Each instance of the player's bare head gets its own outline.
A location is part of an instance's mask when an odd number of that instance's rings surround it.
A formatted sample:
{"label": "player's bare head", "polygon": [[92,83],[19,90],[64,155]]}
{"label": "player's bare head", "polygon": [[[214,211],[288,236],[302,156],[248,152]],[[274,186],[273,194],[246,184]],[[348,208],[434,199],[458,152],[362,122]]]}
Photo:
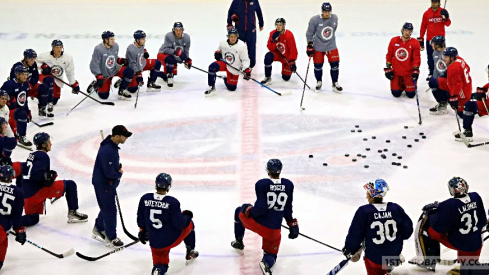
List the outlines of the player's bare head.
{"label": "player's bare head", "polygon": [[0,90],[0,107],[3,108],[6,104],[8,100],[8,93],[6,91],[2,90]]}
{"label": "player's bare head", "polygon": [[104,31],[101,36],[104,44],[110,46],[110,47],[114,45],[115,41],[115,34],[111,31]]}
{"label": "player's bare head", "polygon": [[403,38],[409,38],[411,35],[413,31],[413,27],[412,23],[406,22],[405,22],[402,27],[401,31]]}
{"label": "player's bare head", "polygon": [[19,65],[14,68],[14,73],[18,82],[23,83],[27,81],[28,73],[29,72],[27,68],[26,67],[22,65]]}
{"label": "player's bare head", "polygon": [[0,167],[0,182],[7,183],[11,183],[12,181],[12,179],[14,179],[16,175],[15,171],[12,166],[8,165],[5,165]]}
{"label": "player's bare head", "polygon": [[443,61],[448,65],[449,65],[454,61],[455,61],[458,55],[458,52],[456,48],[452,47],[447,47],[443,52]]}
{"label": "player's bare head", "polygon": [[440,1],[441,0],[431,0],[431,8],[436,10],[437,9],[439,8],[441,4]]}
{"label": "player's bare head", "polygon": [[124,144],[128,137],[132,136],[132,132],[129,132],[125,126],[121,125],[117,125],[112,129],[112,133],[111,138],[114,143],[119,144]]}
{"label": "player's bare head", "polygon": [[135,44],[136,42],[139,47],[146,45],[145,44],[146,34],[145,32],[141,30],[138,30],[134,32],[133,36],[135,40]]}
{"label": "player's bare head", "polygon": [[53,54],[57,56],[60,56],[63,52],[63,42],[61,40],[57,39],[56,39],[51,42],[52,50],[51,54]]}
{"label": "player's bare head", "polygon": [[230,28],[228,31],[228,35],[227,36],[229,40],[230,45],[231,44],[235,44],[236,43],[239,36],[239,34],[238,30],[234,28]]}
{"label": "player's bare head", "polygon": [[180,22],[175,22],[173,26],[172,30],[174,34],[177,38],[181,38],[183,36],[184,28],[182,23]]}
{"label": "player's bare head", "polygon": [[25,63],[27,63],[28,66],[32,66],[36,60],[37,56],[37,53],[32,49],[26,49],[23,54],[24,55],[24,59]]}
{"label": "player's bare head", "polygon": [[383,201],[383,197],[387,194],[387,192],[389,189],[388,184],[382,179],[378,179],[373,182],[370,182],[364,185],[364,188],[367,192],[367,199],[369,203],[380,203]]}
{"label": "player's bare head", "polygon": [[285,28],[286,22],[284,18],[277,18],[275,22],[275,26],[277,31],[282,32]]}
{"label": "player's bare head", "polygon": [[172,185],[172,179],[170,175],[165,173],[161,173],[157,175],[155,182],[155,189],[156,189],[158,193],[168,193]]}
{"label": "player's bare head", "polygon": [[39,132],[34,135],[33,141],[36,146],[37,151],[38,150],[42,150],[48,152],[51,150],[51,144],[52,146],[50,135],[47,133],[43,132]]}
{"label": "player's bare head", "polygon": [[463,179],[459,177],[454,177],[448,181],[448,187],[450,194],[454,197],[463,197],[468,193],[469,187],[468,183]]}
{"label": "player's bare head", "polygon": [[328,2],[324,2],[321,7],[322,13],[322,17],[326,19],[330,18],[332,11],[332,7],[330,3]]}
{"label": "player's bare head", "polygon": [[268,174],[271,178],[279,178],[283,166],[281,161],[278,159],[271,159],[267,162],[266,169],[266,170]]}
{"label": "player's bare head", "polygon": [[7,120],[4,119],[6,118],[0,117],[0,130],[2,135],[4,135],[6,132],[8,123]]}

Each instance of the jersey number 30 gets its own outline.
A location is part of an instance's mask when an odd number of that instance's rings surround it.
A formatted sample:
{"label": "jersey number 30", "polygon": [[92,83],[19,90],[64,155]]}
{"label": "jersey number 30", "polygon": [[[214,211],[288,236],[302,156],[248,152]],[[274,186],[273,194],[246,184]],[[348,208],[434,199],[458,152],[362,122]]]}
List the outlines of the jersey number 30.
{"label": "jersey number 30", "polygon": [[381,221],[376,221],[371,224],[370,228],[374,230],[377,226],[378,227],[378,231],[377,232],[378,238],[373,238],[372,240],[375,244],[379,245],[384,243],[386,239],[391,242],[395,240],[396,239],[397,227],[395,220],[390,219],[384,222],[383,224]]}
{"label": "jersey number 30", "polygon": [[286,204],[287,200],[288,197],[286,193],[282,192],[277,195],[277,194],[273,192],[269,192],[268,191],[267,196],[268,209],[272,209],[272,208],[277,211],[283,211]]}

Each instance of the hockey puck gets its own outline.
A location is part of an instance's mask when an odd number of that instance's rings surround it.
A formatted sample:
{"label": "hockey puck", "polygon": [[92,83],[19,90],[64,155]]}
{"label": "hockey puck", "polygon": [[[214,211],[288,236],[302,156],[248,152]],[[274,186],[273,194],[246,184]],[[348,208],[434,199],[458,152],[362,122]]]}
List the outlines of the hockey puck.
{"label": "hockey puck", "polygon": [[408,143],[407,147],[410,148],[413,146],[409,144]]}
{"label": "hockey puck", "polygon": [[419,142],[419,139],[414,139],[415,142]]}
{"label": "hockey puck", "polygon": [[382,150],[385,152],[387,152],[389,150],[385,148],[385,149]]}
{"label": "hockey puck", "polygon": [[406,139],[407,137],[406,136],[402,136],[402,139]]}
{"label": "hockey puck", "polygon": [[422,136],[423,139],[426,139],[426,136]]}
{"label": "hockey puck", "polygon": [[355,125],[355,128],[359,128],[359,125]]}
{"label": "hockey puck", "polygon": [[405,129],[408,129],[408,126],[404,126]]}
{"label": "hockey puck", "polygon": [[376,136],[372,136],[372,139],[376,139]]}
{"label": "hockey puck", "polygon": [[309,158],[313,158],[313,155],[309,155]]}
{"label": "hockey puck", "polygon": [[402,156],[399,156],[396,158],[401,159],[402,159]]}
{"label": "hockey puck", "polygon": [[362,132],[362,130],[360,129],[358,130],[356,131],[358,132]]}
{"label": "hockey puck", "polygon": [[370,148],[366,148],[366,151],[370,151]]}
{"label": "hockey puck", "polygon": [[351,130],[351,132],[355,132],[355,130]]}
{"label": "hockey puck", "polygon": [[406,169],[409,167],[406,165],[404,165],[403,168]]}
{"label": "hockey puck", "polygon": [[305,107],[301,107],[302,110],[305,110]]}
{"label": "hockey puck", "polygon": [[422,135],[420,136],[423,136],[425,134],[422,132],[418,134]]}
{"label": "hockey puck", "polygon": [[327,163],[323,163],[323,166],[327,166],[328,164]]}
{"label": "hockey puck", "polygon": [[357,154],[357,157],[361,157],[363,155],[361,154]]}
{"label": "hockey puck", "polygon": [[378,150],[378,153],[382,153],[382,150]]}
{"label": "hockey puck", "polygon": [[381,157],[384,159],[386,159],[386,155],[382,154]]}
{"label": "hockey puck", "polygon": [[363,138],[364,141],[367,141],[367,138]]}
{"label": "hockey puck", "polygon": [[362,158],[366,158],[366,155],[362,155]]}
{"label": "hockey puck", "polygon": [[394,166],[398,164],[396,162],[392,162],[392,166],[393,164]]}
{"label": "hockey puck", "polygon": [[392,156],[397,156],[397,154],[396,153],[392,153]]}
{"label": "hockey puck", "polygon": [[345,154],[345,157],[349,157],[349,154]]}
{"label": "hockey puck", "polygon": [[386,143],[390,143],[390,140],[386,140]]}
{"label": "hockey puck", "polygon": [[401,166],[401,163],[397,163],[397,166]]}
{"label": "hockey puck", "polygon": [[358,160],[354,158],[353,157],[352,161],[355,162]]}
{"label": "hockey puck", "polygon": [[365,165],[364,168],[369,168],[369,165]]}

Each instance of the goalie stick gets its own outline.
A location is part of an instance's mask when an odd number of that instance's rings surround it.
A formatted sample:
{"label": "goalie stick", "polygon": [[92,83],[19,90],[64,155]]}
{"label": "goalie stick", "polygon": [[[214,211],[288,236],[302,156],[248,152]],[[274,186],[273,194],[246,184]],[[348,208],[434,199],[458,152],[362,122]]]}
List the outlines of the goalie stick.
{"label": "goalie stick", "polygon": [[115,249],[109,252],[97,257],[92,257],[84,255],[78,252],[76,252],[76,255],[80,258],[89,261],[96,261],[110,255],[123,250],[128,247],[133,245],[139,242],[139,240],[137,240],[121,247]]}
{"label": "goalie stick", "polygon": [[[27,242],[32,245],[54,256],[58,258],[65,258],[74,254],[75,252],[73,248],[66,252],[61,254],[55,253],[33,242],[28,239],[26,239]],[[12,234],[16,237],[16,233],[12,231],[10,231],[10,234]]]}

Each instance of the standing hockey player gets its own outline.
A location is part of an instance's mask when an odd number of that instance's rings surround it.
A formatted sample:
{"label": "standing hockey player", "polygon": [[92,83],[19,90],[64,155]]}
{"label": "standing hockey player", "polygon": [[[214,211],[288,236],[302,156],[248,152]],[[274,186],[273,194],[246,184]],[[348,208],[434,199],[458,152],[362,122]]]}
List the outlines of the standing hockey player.
{"label": "standing hockey player", "polygon": [[22,224],[25,226],[31,226],[39,223],[39,215],[44,213],[44,203],[47,198],[57,198],[63,196],[66,192],[66,198],[68,207],[67,222],[72,223],[88,222],[88,215],[78,212],[78,207],[77,184],[72,180],[57,180],[57,171],[51,170],[50,163],[50,159],[47,153],[51,150],[52,145],[49,133],[41,132],[34,135],[33,141],[36,146],[37,151],[29,154],[26,163],[27,171],[24,173],[22,186],[25,196],[25,214],[22,218]]}
{"label": "standing hockey player", "polygon": [[4,83],[0,90],[5,91],[8,95],[9,100],[7,104],[9,107],[9,123],[15,136],[18,140],[19,146],[28,149],[32,148],[32,142],[27,139],[26,135],[27,127],[27,123],[32,120],[31,112],[28,105],[28,95],[30,91],[30,86],[27,81],[29,72],[27,68],[22,65],[17,65],[14,70],[15,78],[12,78]]}
{"label": "standing hockey player", "polygon": [[450,26],[451,22],[448,11],[441,7],[440,0],[431,0],[431,6],[428,10],[424,12],[420,29],[420,37],[417,38],[420,44],[421,50],[424,50],[424,37],[426,32],[426,38],[427,60],[428,65],[429,69],[429,74],[426,80],[428,82],[433,75],[435,62],[433,58],[433,50],[431,46],[431,41],[433,37],[437,36],[441,36],[445,37],[445,26]]}
{"label": "standing hockey player", "polygon": [[[214,54],[216,61],[209,66],[208,81],[208,87],[204,94],[207,96],[211,96],[215,95],[215,89],[216,73],[219,71],[227,71],[227,77],[224,77],[224,83],[229,91],[236,91],[240,71],[242,73],[245,80],[251,80],[251,75],[250,60],[248,57],[246,46],[243,41],[238,40],[239,34],[237,30],[233,28],[228,30],[228,39],[220,42],[219,48]],[[239,71],[233,68],[241,70]]]}
{"label": "standing hockey player", "polygon": [[[144,81],[142,75],[142,71],[150,71],[150,75],[148,79],[147,88],[147,92],[158,92],[161,90],[161,86],[155,84],[156,79],[160,73],[161,63],[159,60],[153,59],[149,59],[149,54],[145,48],[146,34],[143,30],[136,30],[133,35],[135,41],[127,47],[126,54],[126,58],[128,61],[128,67],[134,71],[135,75],[132,80],[127,89],[129,92],[134,93],[138,90],[138,87],[144,85]],[[123,80],[119,79],[114,86],[117,88]]]}
{"label": "standing hockey player", "polygon": [[[79,92],[80,88],[78,82],[75,78],[75,74],[74,70],[75,68],[72,56],[65,53],[62,40],[56,39],[51,42],[52,51],[48,52],[39,55],[37,59],[39,68],[42,72],[40,76],[40,82],[45,78],[54,76],[63,80],[65,74],[69,84],[72,88],[72,92],[75,94]],[[54,79],[53,91],[49,95],[48,100],[47,111],[51,114],[53,111],[53,105],[56,105],[61,95],[61,89],[65,86],[60,80]]]}
{"label": "standing hockey player", "polygon": [[266,167],[269,178],[259,180],[255,185],[257,199],[254,205],[246,203],[235,209],[234,226],[235,240],[230,244],[234,248],[240,250],[244,250],[243,236],[244,238],[245,228],[258,234],[263,238],[262,243],[262,248],[264,252],[263,258],[259,265],[264,275],[272,275],[271,269],[276,261],[279,250],[281,239],[281,226],[282,220],[284,217],[289,227],[289,238],[294,239],[298,237],[299,233],[298,220],[292,217],[292,206],[294,186],[292,182],[285,178],[280,178],[282,167],[281,161],[277,159],[270,159],[267,163]]}
{"label": "standing hockey player", "polygon": [[436,36],[431,39],[431,46],[433,50],[433,60],[435,67],[432,77],[429,81],[429,85],[432,90],[433,95],[435,99],[438,103],[434,108],[430,108],[430,115],[438,115],[447,114],[448,112],[447,108],[449,96],[449,92],[438,87],[438,78],[442,78],[446,83],[446,74],[447,66],[443,59],[443,53],[445,49],[445,38],[442,36]]}
{"label": "standing hockey player", "polygon": [[192,63],[192,59],[189,58],[189,53],[191,41],[189,35],[184,32],[184,28],[182,22],[175,22],[173,26],[172,31],[166,34],[164,42],[160,48],[158,53],[157,58],[164,66],[164,71],[166,75],[161,76],[167,83],[168,87],[171,88],[173,87],[173,78],[177,73],[177,63],[183,63],[187,69],[191,69]]}
{"label": "standing hockey player", "polygon": [[186,247],[186,256],[187,264],[199,256],[199,254],[195,249],[195,237],[194,224],[192,220],[193,216],[192,212],[188,210],[181,211],[180,206],[180,202],[174,197],[167,195],[172,185],[172,179],[170,175],[165,173],[160,173],[156,178],[156,193],[147,193],[141,197],[138,208],[137,217],[137,223],[140,229],[138,236],[141,243],[145,245],[148,240],[152,252],[153,264],[152,275],[165,275],[169,267],[169,254],[171,249],[177,246],[183,241]]}
{"label": "standing hockey player", "polygon": [[115,202],[115,198],[117,195],[116,189],[123,174],[122,165],[119,156],[119,144],[124,144],[128,137],[132,135],[123,125],[117,125],[112,130],[112,135],[108,135],[101,143],[95,162],[92,179],[92,183],[94,187],[97,201],[100,211],[95,221],[95,225],[92,232],[92,238],[102,242],[108,247],[120,247],[124,245],[122,241],[117,236],[116,230],[117,222],[117,210]]}
{"label": "standing hockey player", "polygon": [[270,85],[271,83],[272,64],[275,60],[282,64],[282,79],[288,81],[291,77],[292,73],[295,73],[297,69],[296,64],[297,55],[298,55],[294,36],[291,31],[285,29],[286,22],[284,18],[278,18],[275,22],[276,29],[270,32],[270,36],[266,47],[270,50],[265,56],[264,62],[265,66],[265,79],[260,83]]}
{"label": "standing hockey player", "polygon": [[21,220],[24,204],[24,197],[21,188],[12,184],[12,179],[15,178],[15,171],[10,165],[0,166],[0,195],[2,198],[2,209],[0,212],[0,271],[3,266],[8,246],[8,240],[7,235],[12,226],[16,234],[16,241],[23,245],[26,241],[26,236],[25,227],[22,225]]}
{"label": "standing hockey player", "polygon": [[364,187],[367,192],[367,196],[368,204],[361,206],[356,212],[347,235],[343,252],[345,256],[355,262],[359,260],[362,250],[363,242],[365,247],[365,255],[364,260],[368,275],[373,275],[390,273],[394,267],[402,264],[404,258],[401,254],[403,246],[403,241],[408,239],[413,234],[413,223],[402,207],[395,203],[391,202],[384,202],[383,199],[389,189],[388,184],[382,179],[378,179],[373,182],[368,182]]}
{"label": "standing hockey player", "polygon": [[413,31],[413,26],[411,23],[405,22],[401,30],[401,36],[396,36],[391,39],[388,47],[388,51],[386,55],[386,67],[384,70],[386,78],[390,80],[391,92],[394,97],[400,97],[404,90],[407,97],[412,98],[416,96],[415,85],[419,76],[420,56],[420,48],[419,44],[411,35]]}
{"label": "standing hockey player", "polygon": [[250,69],[254,68],[256,61],[256,33],[257,33],[255,12],[258,17],[259,25],[259,30],[262,31],[264,26],[264,22],[261,8],[258,0],[233,0],[228,11],[227,20],[227,30],[233,28],[232,22],[234,24],[234,28],[238,30],[240,40],[246,43],[247,47],[247,52],[250,62]]}
{"label": "standing hockey player", "polygon": [[15,67],[22,65],[28,69],[27,81],[30,87],[29,94],[26,96],[38,98],[38,110],[39,108],[38,116],[45,118],[52,118],[55,116],[50,112],[48,112],[47,107],[48,102],[49,94],[52,93],[54,82],[54,77],[46,77],[42,79],[42,83],[39,83],[40,79],[38,68],[36,61],[37,57],[37,53],[33,49],[28,49],[23,52],[24,58],[22,61],[15,63],[12,67],[10,73],[10,79],[16,79]]}
{"label": "standing hockey player", "polygon": [[[0,90],[0,117],[2,117],[8,122],[9,121],[10,111],[10,110],[7,104],[8,102],[9,96],[7,92],[3,90]],[[6,132],[4,135],[8,137],[14,137],[14,134],[9,124],[7,123],[7,127]]]}
{"label": "standing hockey player", "polygon": [[101,99],[108,99],[110,87],[112,83],[112,79],[115,75],[123,80],[119,87],[118,95],[118,99],[123,100],[131,100],[131,96],[127,90],[129,84],[134,76],[134,72],[131,68],[127,67],[128,63],[127,59],[118,57],[119,47],[115,40],[114,33],[110,31],[104,31],[101,36],[103,41],[98,45],[94,49],[90,63],[90,69],[92,73],[97,79],[91,83],[88,88],[89,93],[96,91]]}
{"label": "standing hockey player", "polygon": [[417,257],[409,262],[435,272],[436,263],[440,258],[440,243],[449,248],[456,250],[458,255],[458,259],[462,264],[462,270],[468,265],[469,261],[474,261],[479,259],[482,246],[481,232],[487,221],[486,215],[483,203],[478,193],[474,192],[468,192],[469,188],[468,183],[463,179],[459,177],[454,177],[448,181],[448,189],[452,197],[440,203],[437,202],[428,204],[423,207],[423,213],[419,219],[415,234],[415,241]]}

